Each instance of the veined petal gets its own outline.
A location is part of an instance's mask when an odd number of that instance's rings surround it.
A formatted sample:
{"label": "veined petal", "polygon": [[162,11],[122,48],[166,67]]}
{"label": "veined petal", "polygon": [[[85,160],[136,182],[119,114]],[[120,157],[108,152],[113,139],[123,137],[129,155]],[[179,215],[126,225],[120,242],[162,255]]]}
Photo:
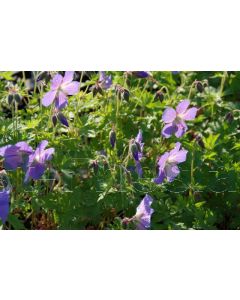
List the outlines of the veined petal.
{"label": "veined petal", "polygon": [[175,131],[175,136],[178,138],[182,137],[187,130],[188,128],[185,122],[183,121],[180,122],[176,124],[177,128],[176,133]]}
{"label": "veined petal", "polygon": [[176,165],[167,165],[165,168],[165,174],[167,178],[167,181],[172,182],[175,178],[176,177],[179,175],[180,171]]}
{"label": "veined petal", "polygon": [[177,114],[182,114],[186,111],[190,104],[190,101],[186,99],[187,100],[183,100],[177,105],[176,110]]}
{"label": "veined petal", "polygon": [[48,148],[50,149],[46,149],[44,152],[43,157],[43,162],[47,161],[51,159],[53,154],[54,154],[55,150],[54,148]]}
{"label": "veined petal", "polygon": [[51,81],[51,90],[55,90],[59,88],[61,84],[63,79],[62,75],[58,74],[56,74]]}
{"label": "veined petal", "polygon": [[182,115],[182,117],[183,119],[188,121],[191,120],[195,119],[198,109],[194,107],[193,107],[189,109]]}
{"label": "veined petal", "polygon": [[167,107],[163,113],[162,118],[162,119],[164,123],[171,123],[175,120],[176,116],[177,115],[175,110],[173,108],[169,107],[168,108]]}
{"label": "veined petal", "polygon": [[57,92],[57,90],[52,90],[48,92],[44,95],[44,96],[42,100],[42,105],[46,107],[52,104],[56,96]]}
{"label": "veined petal", "polygon": [[62,88],[65,94],[70,95],[74,95],[78,93],[79,89],[79,87],[80,83],[76,81],[75,81],[68,83],[62,86]]}
{"label": "veined petal", "polygon": [[188,151],[184,149],[182,150],[181,150],[175,153],[170,156],[169,155],[168,161],[172,163],[177,163],[175,164],[181,163],[187,160],[186,159],[186,158]]}
{"label": "veined petal", "polygon": [[68,83],[72,81],[73,81],[74,73],[74,71],[66,71],[63,79],[63,83]]}

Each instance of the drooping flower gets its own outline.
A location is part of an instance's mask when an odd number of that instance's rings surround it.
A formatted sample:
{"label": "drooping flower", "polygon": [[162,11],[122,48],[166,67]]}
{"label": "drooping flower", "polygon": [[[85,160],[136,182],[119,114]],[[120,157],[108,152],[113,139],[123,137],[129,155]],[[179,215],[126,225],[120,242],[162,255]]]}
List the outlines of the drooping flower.
{"label": "drooping flower", "polygon": [[4,223],[5,223],[7,219],[9,212],[9,208],[10,194],[10,190],[4,189],[0,191],[0,218],[3,224]]}
{"label": "drooping flower", "polygon": [[180,151],[181,145],[179,142],[175,144],[175,148],[169,152],[164,153],[158,160],[157,167],[158,165],[158,177],[153,180],[157,184],[161,184],[164,180],[165,179],[169,182],[171,182],[179,175],[180,171],[177,165],[182,162],[186,161],[186,157],[188,151],[182,148]]}
{"label": "drooping flower", "polygon": [[4,157],[4,168],[7,170],[15,170],[19,167],[21,167],[25,169],[27,161],[28,161],[28,156],[33,153],[33,149],[25,142],[18,142],[17,144],[13,145],[8,145],[0,148],[0,156]]}
{"label": "drooping flower", "polygon": [[139,205],[136,210],[136,214],[135,215],[132,219],[136,222],[137,229],[143,230],[146,229],[150,228],[151,222],[151,216],[154,211],[151,207],[153,200],[150,195],[146,194],[145,196]]}
{"label": "drooping flower", "polygon": [[53,113],[52,120],[54,126],[56,126],[58,120],[59,122],[60,120],[60,124],[61,122],[64,126],[69,127],[69,126],[68,122],[66,118],[61,111],[62,110],[56,109],[58,108],[55,108]]}
{"label": "drooping flower", "polygon": [[162,119],[165,124],[166,124],[162,130],[162,134],[165,138],[169,138],[171,135],[175,134],[175,136],[179,138],[180,137],[186,132],[188,128],[185,122],[186,121],[195,119],[196,115],[198,109],[194,107],[188,109],[190,102],[189,100],[183,100],[177,105],[176,110],[170,107],[166,108],[166,109],[163,113]]}
{"label": "drooping flower", "polygon": [[143,140],[142,134],[142,130],[140,129],[138,134],[136,138],[131,140],[130,146],[130,150],[133,158],[135,162],[136,167],[136,171],[141,178],[143,173],[142,168],[140,162],[143,156],[143,151],[144,143],[142,143],[142,138]]}
{"label": "drooping flower", "polygon": [[139,78],[147,78],[152,76],[152,74],[150,72],[146,71],[132,71],[131,73],[135,76]]}
{"label": "drooping flower", "polygon": [[26,183],[31,178],[35,180],[39,179],[44,174],[46,167],[46,165],[47,161],[51,160],[54,153],[54,148],[44,149],[48,146],[48,142],[47,140],[43,140],[38,146],[35,151],[35,152],[30,155],[29,158],[27,167],[27,171],[26,173],[24,182]]}
{"label": "drooping flower", "polygon": [[112,84],[112,79],[110,74],[109,76],[105,74],[107,73],[103,71],[100,71],[99,84],[103,90],[104,88],[105,90],[110,88]]}
{"label": "drooping flower", "polygon": [[50,91],[46,93],[42,100],[42,105],[46,107],[50,105],[54,102],[57,109],[63,109],[68,103],[67,95],[74,95],[78,93],[79,87],[79,82],[75,81],[73,81],[74,72],[70,71],[65,72],[64,78],[62,75],[58,74],[55,75],[51,82],[51,86]]}

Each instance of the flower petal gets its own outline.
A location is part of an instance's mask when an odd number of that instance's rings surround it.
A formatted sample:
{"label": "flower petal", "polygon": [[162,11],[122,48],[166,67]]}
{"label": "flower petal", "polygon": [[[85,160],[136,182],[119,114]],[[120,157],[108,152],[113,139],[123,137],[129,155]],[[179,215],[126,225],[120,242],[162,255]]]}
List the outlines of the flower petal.
{"label": "flower petal", "polygon": [[163,182],[165,178],[165,174],[162,168],[161,170],[160,168],[158,177],[153,180],[154,182],[154,183],[158,184],[162,184],[162,182]]}
{"label": "flower petal", "polygon": [[183,100],[177,105],[176,110],[177,114],[183,114],[187,109],[190,104],[190,101],[186,99],[184,100]]}
{"label": "flower petal", "polygon": [[44,164],[39,163],[35,163],[34,165],[29,167],[26,173],[25,179],[24,181],[25,183],[31,178],[35,180],[40,179],[43,174],[44,174],[45,168]]}
{"label": "flower petal", "polygon": [[182,137],[187,130],[188,128],[185,122],[183,121],[179,122],[181,123],[176,124],[177,128],[176,133],[175,131],[175,136],[178,138]]}
{"label": "flower petal", "polygon": [[60,112],[57,114],[57,117],[61,123],[67,127],[69,127],[69,125],[66,117]]}
{"label": "flower petal", "polygon": [[179,175],[180,171],[176,165],[167,165],[165,168],[165,174],[167,178],[167,181],[172,182],[175,178],[176,177]]}
{"label": "flower petal", "polygon": [[62,88],[65,94],[70,95],[74,95],[78,93],[79,89],[79,87],[80,83],[76,81],[72,81],[74,82],[68,83],[67,84],[62,86]]}
{"label": "flower petal", "polygon": [[166,109],[163,113],[162,118],[162,119],[164,123],[171,123],[175,120],[176,116],[176,112],[173,108],[169,107],[167,108]]}
{"label": "flower petal", "polygon": [[56,90],[52,90],[52,91],[47,92],[44,96],[42,100],[42,105],[46,107],[52,104],[56,96],[57,92]]}
{"label": "flower petal", "polygon": [[74,73],[74,71],[66,71],[63,79],[63,83],[68,83],[73,81]]}
{"label": "flower petal", "polygon": [[54,148],[48,148],[50,149],[46,149],[44,152],[43,158],[42,161],[45,162],[51,159],[53,154],[54,154],[55,150]]}
{"label": "flower petal", "polygon": [[58,110],[60,110],[66,107],[68,103],[68,100],[66,95],[62,92],[61,91],[56,99],[55,106]]}
{"label": "flower petal", "polygon": [[162,130],[162,135],[166,138],[172,137],[170,136],[173,135],[178,129],[178,128],[175,124],[171,123],[166,125],[165,125],[163,129]]}
{"label": "flower petal", "polygon": [[175,163],[176,164],[181,163],[187,160],[186,159],[186,158],[188,151],[184,149],[183,149],[179,151],[170,156],[169,155],[169,160],[171,163]]}
{"label": "flower petal", "polygon": [[189,120],[187,121],[195,119],[198,109],[194,107],[193,107],[189,109],[183,114],[182,118],[185,120]]}
{"label": "flower petal", "polygon": [[140,178],[141,176],[142,178],[143,172],[141,165],[139,161],[134,162],[136,163],[136,171]]}
{"label": "flower petal", "polygon": [[8,190],[3,190],[1,191],[0,192],[0,218],[2,221],[2,223],[5,223],[7,219],[9,213],[9,209],[10,191]]}
{"label": "flower petal", "polygon": [[61,84],[63,79],[62,75],[58,74],[56,74],[51,81],[51,90],[55,90],[59,88]]}

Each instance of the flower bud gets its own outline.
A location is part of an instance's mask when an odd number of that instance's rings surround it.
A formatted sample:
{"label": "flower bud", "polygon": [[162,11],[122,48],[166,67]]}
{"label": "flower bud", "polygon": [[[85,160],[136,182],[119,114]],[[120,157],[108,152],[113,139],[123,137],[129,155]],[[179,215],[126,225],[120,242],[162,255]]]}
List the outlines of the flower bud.
{"label": "flower bud", "polygon": [[130,146],[130,150],[133,157],[137,162],[139,159],[138,154],[139,150],[137,145],[136,142],[132,142]]}
{"label": "flower bud", "polygon": [[99,84],[95,84],[91,89],[93,94],[93,98],[94,97],[99,93],[99,94],[103,95],[103,90]]}
{"label": "flower bud", "polygon": [[11,94],[9,94],[7,98],[9,106],[10,105],[11,105],[13,101],[13,95]]}
{"label": "flower bud", "polygon": [[21,101],[21,96],[18,94],[14,94],[14,96],[13,96],[15,101],[17,102],[15,103],[20,103]]}
{"label": "flower bud", "polygon": [[109,140],[112,147],[113,148],[114,148],[116,141],[116,133],[113,128],[110,132],[109,136]]}
{"label": "flower bud", "polygon": [[150,72],[142,71],[133,71],[132,74],[137,77],[140,78],[147,78],[151,76],[152,76]]}
{"label": "flower bud", "polygon": [[60,122],[67,127],[69,127],[69,126],[68,122],[66,118],[63,114],[62,112],[59,112],[57,116]]}
{"label": "flower bud", "polygon": [[202,83],[203,82],[197,81],[195,86],[196,86],[197,91],[201,93],[204,91],[204,87]]}
{"label": "flower bud", "polygon": [[160,91],[157,91],[155,95],[154,100],[159,100],[161,103],[164,99],[164,93],[163,95],[162,91],[158,90]]}
{"label": "flower bud", "polygon": [[232,112],[228,112],[225,117],[225,119],[228,123],[232,123],[234,119],[233,113]]}
{"label": "flower bud", "polygon": [[57,123],[57,117],[58,116],[54,115],[52,117],[52,122],[55,127]]}

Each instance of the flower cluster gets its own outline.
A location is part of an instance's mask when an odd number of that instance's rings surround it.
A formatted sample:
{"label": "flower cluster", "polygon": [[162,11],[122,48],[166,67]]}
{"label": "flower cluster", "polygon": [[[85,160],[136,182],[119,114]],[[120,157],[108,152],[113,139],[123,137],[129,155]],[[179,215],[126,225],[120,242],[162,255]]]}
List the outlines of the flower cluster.
{"label": "flower cluster", "polygon": [[[15,170],[20,167],[25,172],[25,176],[24,183],[26,183],[31,179],[36,180],[41,178],[45,171],[47,166],[47,162],[51,159],[54,152],[54,148],[50,148],[46,149],[49,141],[43,140],[38,146],[35,151],[25,142],[19,142],[14,145],[8,145],[0,148],[0,156],[4,158],[3,162],[5,170]],[[0,193],[0,217],[5,223],[9,208],[10,189],[3,189]]]}
{"label": "flower cluster", "polygon": [[[193,120],[196,116],[197,108],[193,107],[189,109],[190,101],[188,100],[183,100],[177,105],[176,110],[170,107],[165,110],[162,117],[163,122],[166,124],[162,130],[162,134],[165,138],[169,138],[173,133],[177,137],[181,137],[187,130],[187,126],[184,122],[188,120]],[[162,184],[166,180],[169,182],[171,182],[179,175],[180,171],[178,167],[178,164],[185,162],[187,155],[188,151],[181,147],[181,143],[177,142],[172,150],[168,152],[166,152],[158,158],[157,163],[158,176],[152,181],[157,184]],[[153,210],[150,206],[153,200],[149,195],[146,195],[138,207],[136,215],[130,219],[126,218],[123,221],[127,223],[134,220],[137,221],[137,229],[145,229],[150,227],[150,221]],[[142,132],[140,129],[136,138],[130,141],[130,151],[133,158],[135,162],[137,174],[141,177],[142,175],[142,169],[140,161],[143,156]]]}

